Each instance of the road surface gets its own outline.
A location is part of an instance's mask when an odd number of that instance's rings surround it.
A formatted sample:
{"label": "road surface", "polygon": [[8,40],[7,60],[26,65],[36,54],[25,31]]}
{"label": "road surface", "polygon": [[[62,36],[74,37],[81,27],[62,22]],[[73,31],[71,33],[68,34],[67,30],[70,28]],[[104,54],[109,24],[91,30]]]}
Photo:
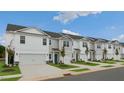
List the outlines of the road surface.
{"label": "road surface", "polygon": [[62,78],[52,79],[47,81],[124,81],[124,67],[119,67],[121,68],[115,68],[107,70],[94,72],[90,73],[83,74],[75,76],[67,76]]}

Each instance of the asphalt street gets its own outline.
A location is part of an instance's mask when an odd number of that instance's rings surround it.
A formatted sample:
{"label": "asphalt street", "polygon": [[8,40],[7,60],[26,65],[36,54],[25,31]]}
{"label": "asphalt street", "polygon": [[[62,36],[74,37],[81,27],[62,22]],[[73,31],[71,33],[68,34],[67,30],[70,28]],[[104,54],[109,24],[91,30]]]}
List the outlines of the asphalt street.
{"label": "asphalt street", "polygon": [[62,78],[52,79],[47,81],[124,81],[124,67],[119,67],[121,68],[115,68],[107,70],[100,71],[88,73],[75,76],[67,76]]}

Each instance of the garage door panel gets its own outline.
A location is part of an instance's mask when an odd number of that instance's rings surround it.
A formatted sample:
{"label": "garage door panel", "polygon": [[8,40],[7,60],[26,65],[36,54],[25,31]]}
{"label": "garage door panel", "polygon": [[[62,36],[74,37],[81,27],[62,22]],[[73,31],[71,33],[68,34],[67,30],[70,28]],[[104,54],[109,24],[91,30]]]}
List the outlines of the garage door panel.
{"label": "garage door panel", "polygon": [[45,55],[41,55],[31,54],[21,54],[20,57],[20,64],[25,64],[23,65],[28,64],[45,64]]}
{"label": "garage door panel", "polygon": [[72,55],[70,54],[66,54],[66,56],[64,58],[65,63],[70,63]]}

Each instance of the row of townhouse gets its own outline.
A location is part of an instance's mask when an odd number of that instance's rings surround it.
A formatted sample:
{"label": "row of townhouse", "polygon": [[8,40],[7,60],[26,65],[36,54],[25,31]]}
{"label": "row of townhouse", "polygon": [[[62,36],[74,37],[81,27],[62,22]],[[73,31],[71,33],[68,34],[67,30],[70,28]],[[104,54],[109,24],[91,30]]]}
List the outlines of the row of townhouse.
{"label": "row of townhouse", "polygon": [[[12,60],[15,62],[19,62],[19,64],[46,64],[47,61],[52,61],[53,63],[57,63],[61,61],[64,61],[64,63],[69,63],[73,60],[74,61],[83,60],[87,61],[88,60],[102,60],[103,58],[103,50],[106,49],[107,51],[106,58],[108,59],[112,59],[119,60],[120,58],[124,58],[124,44],[117,41],[111,41],[99,38],[86,37],[73,35],[63,33],[59,33],[46,31],[36,28],[32,27],[28,27],[11,24],[9,24],[7,25],[6,34],[6,64],[8,64],[8,58],[9,60],[8,52],[8,48],[9,48],[14,51],[14,55]],[[64,60],[63,57],[61,55],[61,51],[63,48],[64,46],[65,53]],[[118,55],[116,55],[116,52],[118,52]]]}

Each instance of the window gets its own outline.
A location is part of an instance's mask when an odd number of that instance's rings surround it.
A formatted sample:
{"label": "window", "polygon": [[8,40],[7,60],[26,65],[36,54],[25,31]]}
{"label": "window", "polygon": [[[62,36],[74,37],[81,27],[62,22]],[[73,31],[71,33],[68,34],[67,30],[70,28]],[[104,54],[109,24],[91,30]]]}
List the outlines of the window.
{"label": "window", "polygon": [[49,45],[51,45],[51,40],[49,40]]}
{"label": "window", "polygon": [[25,36],[20,36],[20,44],[25,44]]}
{"label": "window", "polygon": [[64,41],[63,44],[64,47],[69,47],[69,41]]}
{"label": "window", "polygon": [[97,48],[101,48],[101,45],[99,44],[98,43]]}
{"label": "window", "polygon": [[50,53],[49,55],[49,59],[52,59],[52,55]]}
{"label": "window", "polygon": [[47,45],[47,39],[43,39],[43,45]]}
{"label": "window", "polygon": [[64,41],[63,44],[64,48],[66,45],[66,41]]}
{"label": "window", "polygon": [[111,49],[111,45],[109,45],[108,48]]}
{"label": "window", "polygon": [[85,42],[83,42],[83,47],[86,47],[87,45],[87,43]]}
{"label": "window", "polygon": [[69,47],[69,41],[67,41],[67,47]]}

